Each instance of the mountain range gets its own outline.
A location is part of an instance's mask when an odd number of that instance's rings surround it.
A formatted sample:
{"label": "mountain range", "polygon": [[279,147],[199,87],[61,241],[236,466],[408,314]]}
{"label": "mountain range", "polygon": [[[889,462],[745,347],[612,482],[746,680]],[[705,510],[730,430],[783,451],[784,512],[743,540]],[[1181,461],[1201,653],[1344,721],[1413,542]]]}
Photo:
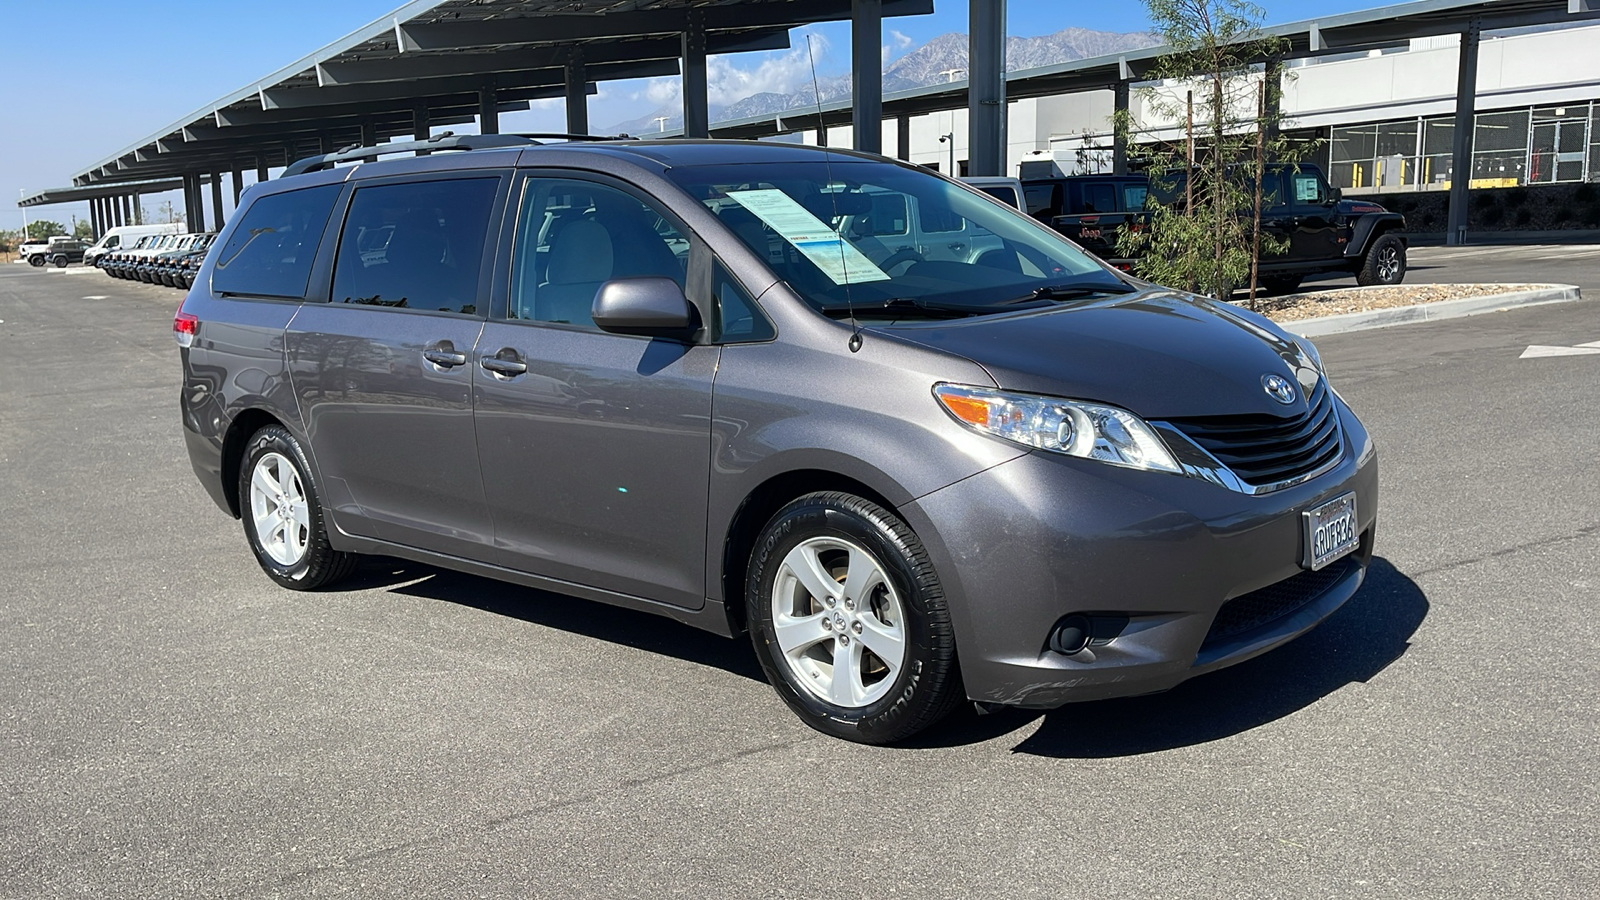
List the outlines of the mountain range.
{"label": "mountain range", "polygon": [[[1036,37],[1008,37],[1006,49],[1007,71],[1016,71],[1150,47],[1162,43],[1158,36],[1149,32],[1115,33],[1068,27],[1052,34]],[[966,78],[969,41],[964,33],[948,33],[938,36],[889,63],[882,74],[885,94]],[[710,105],[710,121],[715,122],[782,113],[816,106],[818,92],[824,102],[850,97],[852,79],[848,74],[820,77],[814,91],[808,74],[791,92],[766,91],[754,93],[726,105]],[[677,103],[670,103],[651,114],[614,125],[605,132],[641,133],[682,127],[682,113]]]}

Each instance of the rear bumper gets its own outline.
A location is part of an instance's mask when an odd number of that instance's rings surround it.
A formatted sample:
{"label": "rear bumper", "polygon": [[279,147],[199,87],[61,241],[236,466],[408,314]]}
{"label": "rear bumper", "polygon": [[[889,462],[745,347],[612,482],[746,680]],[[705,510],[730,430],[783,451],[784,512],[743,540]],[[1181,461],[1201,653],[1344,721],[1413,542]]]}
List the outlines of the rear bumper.
{"label": "rear bumper", "polygon": [[[1135,471],[1039,453],[1022,457],[914,501],[902,510],[926,544],[949,598],[964,682],[972,700],[1034,708],[1053,708],[1066,703],[1163,691],[1189,678],[1257,656],[1314,628],[1356,593],[1371,557],[1378,501],[1376,456],[1360,422],[1340,403],[1345,445],[1343,459],[1334,469],[1300,486],[1253,497],[1193,478]],[[1350,490],[1356,492],[1361,548],[1317,575],[1302,575],[1302,511]],[[1072,613],[1093,617],[1096,639],[1071,656],[1051,649],[1048,642],[1059,621]],[[1098,623],[1118,630],[1108,639]],[[1226,602],[1240,600],[1218,619]]]}

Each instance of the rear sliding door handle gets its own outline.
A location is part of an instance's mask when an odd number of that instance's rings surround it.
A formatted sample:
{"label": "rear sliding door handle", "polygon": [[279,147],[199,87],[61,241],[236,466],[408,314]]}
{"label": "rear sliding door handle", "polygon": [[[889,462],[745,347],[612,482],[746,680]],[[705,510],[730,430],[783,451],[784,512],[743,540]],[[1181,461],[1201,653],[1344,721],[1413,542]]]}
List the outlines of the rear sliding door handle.
{"label": "rear sliding door handle", "polygon": [[424,359],[442,368],[450,368],[463,365],[467,362],[466,354],[455,350],[452,342],[445,340],[441,340],[423,350],[422,355]]}
{"label": "rear sliding door handle", "polygon": [[486,370],[501,376],[513,376],[525,373],[528,368],[514,348],[503,348],[493,355],[485,355],[480,360],[480,365]]}

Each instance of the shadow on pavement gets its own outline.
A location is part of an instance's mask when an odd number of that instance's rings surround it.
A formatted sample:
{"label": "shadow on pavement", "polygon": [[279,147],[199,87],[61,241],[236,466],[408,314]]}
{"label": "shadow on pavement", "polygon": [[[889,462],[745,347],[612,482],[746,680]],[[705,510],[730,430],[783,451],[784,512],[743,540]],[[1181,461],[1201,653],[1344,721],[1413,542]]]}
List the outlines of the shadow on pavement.
{"label": "shadow on pavement", "polygon": [[397,559],[376,557],[364,561],[360,569],[336,588],[341,591],[387,589],[394,593],[454,603],[535,624],[716,668],[765,683],[765,677],[746,638],[730,639],[697,629],[665,617]]}
{"label": "shadow on pavement", "polygon": [[[1105,758],[1150,753],[1222,739],[1290,715],[1352,682],[1366,682],[1402,656],[1429,609],[1422,589],[1383,558],[1375,556],[1361,590],[1324,623],[1302,637],[1263,656],[1189,681],[1166,693],[1070,705],[1053,711],[1004,710],[980,717],[967,705],[947,722],[901,745],[905,749],[932,749],[973,744],[1001,738],[1042,717],[1042,725],[1013,749],[1017,752],[1060,758]],[[519,620],[712,667],[757,681],[766,680],[746,639],[727,639],[659,616],[395,559],[371,558],[340,590],[387,589],[396,593],[454,603]]]}
{"label": "shadow on pavement", "polygon": [[1384,558],[1375,557],[1360,591],[1324,623],[1300,638],[1256,659],[1183,683],[1169,693],[1072,705],[1047,713],[1040,728],[1014,748],[1016,752],[1063,758],[1104,758],[1149,753],[1223,739],[1293,714],[1350,683],[1368,681],[1403,655],[1430,607],[1422,590]]}

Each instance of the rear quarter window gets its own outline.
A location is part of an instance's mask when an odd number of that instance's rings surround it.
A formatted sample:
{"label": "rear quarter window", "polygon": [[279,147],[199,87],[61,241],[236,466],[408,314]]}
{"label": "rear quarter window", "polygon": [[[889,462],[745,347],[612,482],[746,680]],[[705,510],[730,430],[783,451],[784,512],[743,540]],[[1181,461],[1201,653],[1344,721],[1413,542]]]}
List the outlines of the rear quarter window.
{"label": "rear quarter window", "polygon": [[211,281],[212,290],[219,293],[299,299],[304,298],[314,257],[341,187],[333,184],[262,196],[252,204],[218,254]]}

